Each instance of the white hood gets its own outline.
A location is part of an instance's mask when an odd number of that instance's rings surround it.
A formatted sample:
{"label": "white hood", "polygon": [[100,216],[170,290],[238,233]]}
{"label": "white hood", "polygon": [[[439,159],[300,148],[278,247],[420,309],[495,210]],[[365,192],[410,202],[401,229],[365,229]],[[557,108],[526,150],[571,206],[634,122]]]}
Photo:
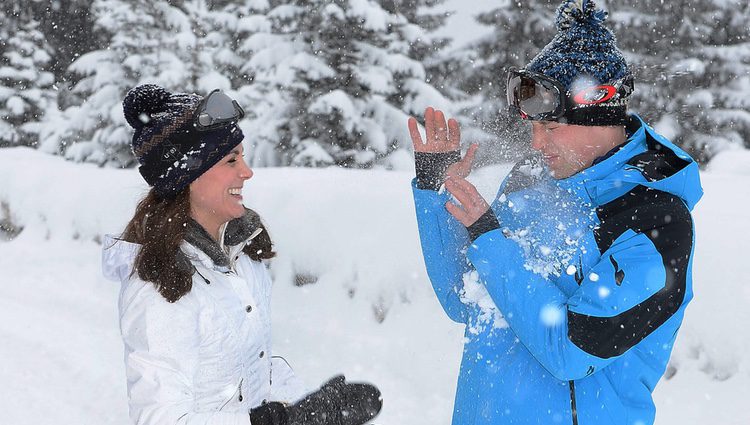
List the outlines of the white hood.
{"label": "white hood", "polygon": [[113,281],[124,282],[128,280],[132,271],[135,258],[141,245],[124,241],[114,235],[106,234],[102,246],[102,274],[108,279]]}

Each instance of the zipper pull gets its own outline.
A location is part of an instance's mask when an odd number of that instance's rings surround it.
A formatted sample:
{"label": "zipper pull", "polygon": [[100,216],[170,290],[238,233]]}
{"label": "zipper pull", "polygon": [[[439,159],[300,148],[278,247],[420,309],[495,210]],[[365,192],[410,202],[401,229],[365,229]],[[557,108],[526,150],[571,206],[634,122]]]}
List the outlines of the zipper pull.
{"label": "zipper pull", "polygon": [[242,385],[244,378],[240,380],[239,387],[239,395],[238,399],[241,403],[243,400],[242,389]]}

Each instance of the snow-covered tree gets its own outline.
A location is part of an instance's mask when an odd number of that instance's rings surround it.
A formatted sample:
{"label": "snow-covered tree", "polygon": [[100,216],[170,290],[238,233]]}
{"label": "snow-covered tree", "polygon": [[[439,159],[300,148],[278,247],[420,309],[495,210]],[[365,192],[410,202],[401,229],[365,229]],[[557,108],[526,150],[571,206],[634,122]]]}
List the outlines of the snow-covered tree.
{"label": "snow-covered tree", "polygon": [[[390,13],[403,15],[409,23],[418,26],[421,36],[414,38],[410,41],[410,56],[422,62],[427,73],[427,81],[432,83],[437,71],[435,67],[439,62],[439,58],[442,51],[450,42],[449,38],[436,36],[432,33],[441,28],[449,17],[450,13],[435,11],[435,7],[443,4],[446,0],[378,0],[383,8]],[[440,90],[443,88],[435,86]]]}
{"label": "snow-covered tree", "polygon": [[244,62],[236,53],[238,14],[231,9],[237,7],[236,2],[224,2],[215,7],[207,0],[187,0],[176,2],[141,0],[95,0],[92,7],[96,20],[96,27],[108,34],[108,47],[83,54],[69,69],[82,77],[72,90],[81,102],[66,109],[61,117],[65,124],[48,137],[45,149],[53,151],[61,148],[70,159],[126,166],[135,164],[129,144],[132,131],[123,117],[121,102],[127,90],[142,83],[157,83],[172,91],[206,93],[215,88],[231,90],[240,65]]}
{"label": "snow-covered tree", "polygon": [[242,50],[253,56],[242,70],[252,75],[256,101],[251,111],[254,115],[246,129],[253,137],[253,164],[258,165],[289,165],[317,166],[333,164],[352,167],[367,167],[380,164],[390,167],[407,167],[410,161],[407,147],[399,143],[409,140],[404,128],[408,115],[421,114],[427,105],[450,107],[445,98],[426,81],[426,72],[413,48],[421,43],[430,44],[430,37],[425,29],[408,21],[404,15],[387,10],[373,0],[292,0],[270,4],[264,21],[257,23],[258,27],[268,27],[268,31],[253,34],[242,44]]}
{"label": "snow-covered tree", "polygon": [[522,153],[528,144],[526,138],[517,136],[523,133],[519,121],[508,116],[505,90],[507,73],[510,67],[524,67],[555,35],[555,12],[560,0],[531,0],[523,2],[502,2],[492,10],[478,14],[475,18],[478,24],[491,28],[492,32],[465,46],[457,46],[443,57],[439,64],[440,83],[462,106],[460,113],[468,125],[465,132],[468,137],[478,141],[484,140],[493,142],[493,153],[483,149],[480,154],[496,156],[490,160],[500,159]]}
{"label": "snow-covered tree", "polygon": [[0,146],[17,145],[36,146],[40,127],[38,121],[44,116],[46,111],[56,109],[56,92],[54,86],[54,76],[48,70],[52,62],[51,50],[43,35],[38,29],[39,24],[26,13],[14,13],[11,17],[3,13],[0,17],[0,24],[3,28],[0,37],[2,44],[0,48]]}
{"label": "snow-covered tree", "polygon": [[30,12],[39,25],[38,29],[44,34],[47,42],[54,52],[54,60],[50,65],[50,70],[55,76],[55,80],[64,84],[69,81],[68,66],[78,57],[84,53],[100,48],[103,44],[100,36],[94,29],[94,22],[91,10],[93,0],[64,0],[42,1],[14,0],[4,0],[3,3],[13,3]]}
{"label": "snow-covered tree", "polygon": [[610,1],[610,10],[617,26],[618,44],[628,53],[636,71],[636,90],[631,104],[662,131],[704,163],[719,151],[733,145],[750,146],[750,39],[750,4],[742,0],[678,0],[667,2],[656,0],[641,0],[636,9],[629,1]]}

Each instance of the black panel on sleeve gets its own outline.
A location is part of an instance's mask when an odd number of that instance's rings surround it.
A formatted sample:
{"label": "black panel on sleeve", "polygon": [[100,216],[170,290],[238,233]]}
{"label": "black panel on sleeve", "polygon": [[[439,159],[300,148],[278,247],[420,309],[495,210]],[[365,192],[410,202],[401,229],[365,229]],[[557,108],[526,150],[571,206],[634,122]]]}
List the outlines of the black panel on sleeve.
{"label": "black panel on sleeve", "polygon": [[[693,225],[690,213],[680,197],[667,193],[639,186],[619,198],[598,208],[597,212],[601,225],[594,233],[600,251],[603,255],[618,237],[630,229],[649,238],[661,256],[666,274],[665,286],[647,299],[618,315],[611,317],[597,317],[568,311],[568,336],[575,345],[587,352],[602,358],[611,358],[622,354],[645,338],[670,318],[680,307],[684,299],[686,288],[688,262],[692,251],[693,235]],[[627,270],[618,272],[627,274]]]}

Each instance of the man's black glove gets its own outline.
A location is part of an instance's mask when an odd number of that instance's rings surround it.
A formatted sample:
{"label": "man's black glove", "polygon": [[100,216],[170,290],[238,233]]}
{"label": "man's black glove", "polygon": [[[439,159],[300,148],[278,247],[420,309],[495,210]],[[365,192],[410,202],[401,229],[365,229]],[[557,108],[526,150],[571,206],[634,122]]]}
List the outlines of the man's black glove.
{"label": "man's black glove", "polygon": [[382,402],[379,391],[374,385],[362,383],[346,383],[344,376],[337,376],[326,383],[318,390],[308,395],[300,401],[290,406],[284,406],[280,403],[276,402],[269,403],[254,409],[249,413],[252,425],[362,425],[377,415],[382,407]]}

